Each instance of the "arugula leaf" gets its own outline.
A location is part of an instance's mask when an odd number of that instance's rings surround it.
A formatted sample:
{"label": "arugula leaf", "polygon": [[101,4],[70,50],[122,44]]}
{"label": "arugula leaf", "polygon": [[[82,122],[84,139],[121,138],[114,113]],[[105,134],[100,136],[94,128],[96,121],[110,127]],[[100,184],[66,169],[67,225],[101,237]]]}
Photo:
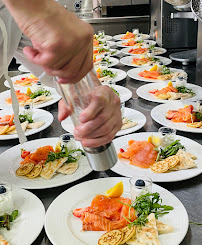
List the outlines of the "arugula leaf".
{"label": "arugula leaf", "polygon": [[179,93],[188,93],[192,95],[193,97],[195,94],[192,89],[190,89],[184,86],[178,86],[180,87],[176,87]]}
{"label": "arugula leaf", "polygon": [[136,43],[141,43],[145,41],[143,40],[138,40],[140,41],[136,41]]}
{"label": "arugula leaf", "polygon": [[46,164],[47,162],[54,161],[61,158],[67,157],[67,161],[64,163],[74,162],[78,161],[78,158],[73,157],[72,155],[75,151],[76,152],[80,151],[82,155],[85,155],[84,151],[82,151],[82,150],[78,148],[79,149],[71,150],[69,151],[67,147],[66,146],[62,146],[62,148],[60,152],[49,152],[47,159],[45,163]]}
{"label": "arugula leaf", "polygon": [[111,70],[103,70],[100,75],[102,76],[100,77],[109,76],[113,78],[116,77],[116,73],[115,75]]}
{"label": "arugula leaf", "polygon": [[3,227],[7,229],[8,230],[10,230],[10,223],[12,222],[17,218],[18,214],[18,210],[14,210],[11,215],[10,215],[6,213],[4,215],[0,216],[0,227]]}
{"label": "arugula leaf", "polygon": [[32,115],[24,115],[20,114],[19,117],[20,122],[22,123],[26,121],[29,121],[27,122],[32,123],[33,122]]}
{"label": "arugula leaf", "polygon": [[97,50],[99,51],[97,52],[101,53],[104,52],[108,52],[109,50],[110,49],[101,48]]}
{"label": "arugula leaf", "polygon": [[198,112],[197,112],[194,114],[198,120],[202,121],[202,113]]}
{"label": "arugula leaf", "polygon": [[[138,225],[143,226],[141,225],[145,225],[148,221],[147,218],[149,214],[154,213],[156,218],[158,219],[158,217],[163,215],[169,213],[170,210],[174,210],[172,206],[164,205],[160,204],[162,203],[162,199],[160,198],[160,194],[156,192],[157,193],[148,193],[144,195],[142,195],[136,198],[135,202],[130,205],[130,209],[133,207],[137,213],[137,216],[138,218],[132,222],[131,221],[127,219],[129,222],[130,223],[129,226]],[[129,212],[129,216],[130,218],[130,214]]]}
{"label": "arugula leaf", "polygon": [[51,95],[51,92],[47,90],[42,89],[38,91],[28,95],[28,97],[29,95],[31,99],[33,99],[39,96],[43,95],[47,96]]}
{"label": "arugula leaf", "polygon": [[164,65],[163,64],[161,74],[163,75],[168,74],[172,73],[170,72],[170,68],[169,68]]}
{"label": "arugula leaf", "polygon": [[118,90],[117,92],[115,89],[111,87],[112,90],[119,96]]}
{"label": "arugula leaf", "polygon": [[153,50],[155,47],[155,45],[150,45],[149,48],[149,50]]}

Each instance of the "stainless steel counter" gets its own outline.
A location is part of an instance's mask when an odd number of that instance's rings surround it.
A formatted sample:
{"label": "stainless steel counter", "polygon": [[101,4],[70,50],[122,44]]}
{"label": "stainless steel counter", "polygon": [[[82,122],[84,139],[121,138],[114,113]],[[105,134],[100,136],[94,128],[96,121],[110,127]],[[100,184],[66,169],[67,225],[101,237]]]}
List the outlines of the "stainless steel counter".
{"label": "stainless steel counter", "polygon": [[[179,198],[184,205],[187,211],[189,216],[189,220],[202,223],[202,175],[185,181],[180,182],[168,183],[157,183],[161,186],[167,189]],[[147,122],[144,127],[137,132],[156,132],[160,126],[153,122],[151,118],[150,113],[151,109],[158,104],[146,101],[137,97],[136,92],[137,88],[145,83],[136,81],[131,79],[128,77],[117,84],[125,86],[131,90],[133,94],[133,98],[125,104],[128,107],[130,107],[140,111],[146,116]],[[99,178],[103,177],[103,173],[93,172],[87,176],[76,182],[60,187],[43,190],[33,190],[32,192],[40,198],[47,209],[53,200],[61,193],[72,186],[87,180]],[[29,137],[27,138],[30,140],[41,138],[59,136],[65,132],[62,128],[59,121],[57,119],[57,106],[56,104],[47,108],[46,109],[52,113],[54,117],[54,121],[52,125],[48,128],[42,132]],[[197,226],[190,224],[188,232],[184,240],[181,245],[202,245],[202,226]],[[177,63],[173,63],[172,67],[180,68],[184,68],[189,75],[189,82],[195,83],[195,64],[191,64],[190,66],[186,67],[182,67]],[[48,239],[45,234],[44,229],[33,245],[52,245]],[[13,140],[9,141],[0,141],[0,153],[13,146],[17,144],[17,140]],[[188,137],[202,144],[202,138],[201,134],[197,134],[185,133],[178,131],[177,133],[183,136]],[[110,170],[106,172],[107,176],[111,177],[115,177],[120,176]],[[132,68],[127,67],[120,64],[116,67],[126,71]],[[67,245],[73,245],[72,243]]]}

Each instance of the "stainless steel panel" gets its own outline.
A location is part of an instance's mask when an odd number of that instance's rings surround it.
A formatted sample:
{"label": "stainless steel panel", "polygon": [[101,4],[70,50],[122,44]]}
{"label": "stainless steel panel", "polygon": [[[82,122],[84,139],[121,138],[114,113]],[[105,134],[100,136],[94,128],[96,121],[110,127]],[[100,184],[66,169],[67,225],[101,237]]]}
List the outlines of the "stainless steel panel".
{"label": "stainless steel panel", "polygon": [[68,9],[69,11],[74,12],[92,12],[93,8],[93,5],[92,0],[58,0],[57,2],[61,5]]}
{"label": "stainless steel panel", "polygon": [[131,0],[100,0],[101,7],[102,6],[121,6],[130,5],[132,4]]}
{"label": "stainless steel panel", "polygon": [[132,5],[145,4],[149,4],[149,0],[132,0]]}
{"label": "stainless steel panel", "polygon": [[104,18],[90,19],[86,19],[83,21],[90,23],[93,27],[96,34],[98,30],[105,30],[105,33],[110,35],[114,35],[122,33],[124,33],[129,30],[129,31],[133,29],[134,28],[139,28],[141,32],[145,33],[149,33],[149,20],[150,20],[149,16],[143,16],[139,17],[122,17]]}
{"label": "stainless steel panel", "polygon": [[202,22],[200,21],[199,20],[198,27],[198,33],[197,50],[197,56],[196,73],[196,84],[201,85],[202,87]]}

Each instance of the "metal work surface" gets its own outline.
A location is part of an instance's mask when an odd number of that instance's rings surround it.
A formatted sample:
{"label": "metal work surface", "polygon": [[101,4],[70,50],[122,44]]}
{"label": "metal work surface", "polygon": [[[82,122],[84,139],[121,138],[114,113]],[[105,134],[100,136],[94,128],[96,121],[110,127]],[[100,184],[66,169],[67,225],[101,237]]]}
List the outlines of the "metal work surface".
{"label": "metal work surface", "polygon": [[[188,213],[190,222],[191,221],[202,223],[202,175],[182,182],[164,183],[157,183],[161,186],[172,192],[173,194],[177,196],[184,205]],[[136,90],[137,88],[146,83],[133,80],[128,77],[117,85],[125,86],[131,90],[133,94],[133,98],[125,104],[127,105],[125,106],[133,108],[143,113],[147,117],[147,122],[144,127],[137,132],[156,132],[160,126],[153,122],[150,115],[151,109],[159,104],[146,101],[137,97]],[[74,183],[59,187],[43,190],[33,190],[32,192],[40,198],[47,209],[53,200],[64,191],[78,183],[93,179],[107,177],[115,177],[120,176],[110,170],[103,173],[95,172],[90,173],[89,175]],[[27,138],[30,140],[41,138],[59,136],[65,132],[62,128],[59,121],[57,119],[57,106],[56,104],[45,109],[52,113],[54,117],[54,121],[51,126],[42,132],[29,137]],[[191,224],[187,234],[181,245],[201,245],[202,230],[202,226],[198,226]],[[183,69],[189,74],[188,82],[195,83],[195,63],[192,63],[188,66],[182,67],[180,63],[173,62],[172,67]],[[10,141],[0,141],[0,153],[19,143],[16,139]],[[37,240],[31,245],[51,245],[43,230]],[[201,134],[197,134],[185,133],[178,131],[178,134],[192,139],[202,144],[202,138]],[[120,64],[116,67],[127,71],[131,69]],[[2,82],[0,86],[1,92],[3,88]],[[165,55],[170,55],[170,52]],[[73,245],[72,243],[67,245]]]}

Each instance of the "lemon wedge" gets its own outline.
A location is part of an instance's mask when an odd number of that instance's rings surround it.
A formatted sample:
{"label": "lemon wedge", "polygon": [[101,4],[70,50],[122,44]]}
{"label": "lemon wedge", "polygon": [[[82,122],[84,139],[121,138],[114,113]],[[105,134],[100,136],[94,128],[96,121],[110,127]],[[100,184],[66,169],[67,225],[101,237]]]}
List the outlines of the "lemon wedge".
{"label": "lemon wedge", "polygon": [[188,107],[187,103],[186,105],[185,103],[184,108]]}
{"label": "lemon wedge", "polygon": [[116,185],[105,192],[105,196],[112,198],[119,197],[123,194],[124,187],[123,186],[123,182],[120,182],[116,184]]}
{"label": "lemon wedge", "polygon": [[173,85],[172,81],[169,81],[167,85],[168,86],[173,86]]}
{"label": "lemon wedge", "polygon": [[29,77],[32,78],[34,78],[37,77],[32,74],[31,73]]}
{"label": "lemon wedge", "polygon": [[155,65],[149,70],[152,71],[157,71],[158,67],[159,66]]}
{"label": "lemon wedge", "polygon": [[158,147],[160,144],[160,138],[161,137],[152,135],[148,137],[148,142],[152,143],[155,147]]}
{"label": "lemon wedge", "polygon": [[32,92],[30,88],[31,87],[28,87],[26,93],[26,94],[30,95],[28,94],[32,94]]}
{"label": "lemon wedge", "polygon": [[99,68],[98,67],[97,72],[100,72],[102,70]]}
{"label": "lemon wedge", "polygon": [[61,148],[62,150],[61,145],[59,141],[56,145],[55,150],[55,152],[61,152]]}

